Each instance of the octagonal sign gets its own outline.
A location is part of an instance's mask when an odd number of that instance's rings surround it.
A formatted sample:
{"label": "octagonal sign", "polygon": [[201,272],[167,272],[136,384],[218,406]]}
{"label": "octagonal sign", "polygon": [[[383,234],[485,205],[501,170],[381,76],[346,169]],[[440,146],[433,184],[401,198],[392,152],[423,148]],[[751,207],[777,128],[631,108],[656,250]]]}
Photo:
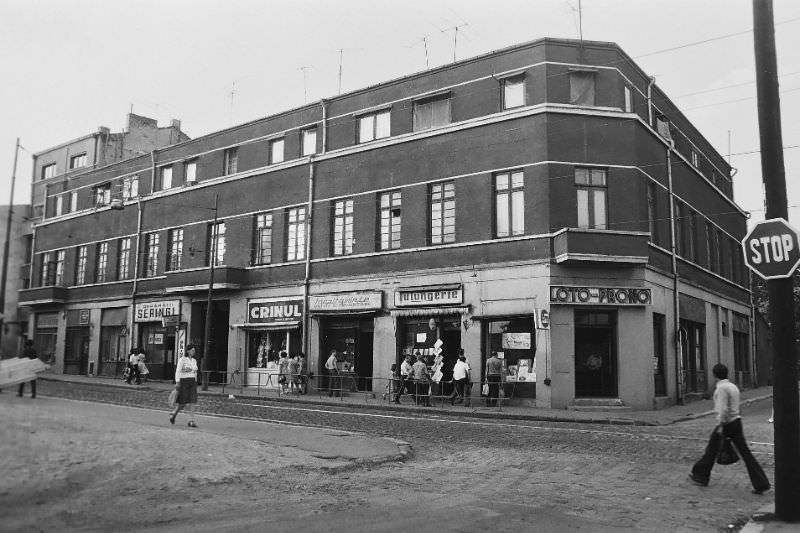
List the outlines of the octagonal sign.
{"label": "octagonal sign", "polygon": [[745,237],[742,242],[745,264],[765,280],[787,278],[791,276],[800,263],[800,233],[783,218],[778,218],[758,222]]}

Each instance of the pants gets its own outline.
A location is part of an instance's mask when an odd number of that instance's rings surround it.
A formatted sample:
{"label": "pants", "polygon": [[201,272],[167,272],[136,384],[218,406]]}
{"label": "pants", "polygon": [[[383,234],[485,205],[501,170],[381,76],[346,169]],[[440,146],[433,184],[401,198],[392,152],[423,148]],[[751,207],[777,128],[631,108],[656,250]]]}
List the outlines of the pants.
{"label": "pants", "polygon": [[130,364],[129,362],[130,373],[128,378],[125,382],[130,384],[133,378],[135,377],[137,383],[141,383],[141,377],[139,369],[137,364]]}
{"label": "pants", "polygon": [[486,401],[486,407],[492,407],[497,405],[499,394],[499,390],[501,379],[501,375],[492,374],[487,376],[488,388],[488,395]]}
{"label": "pants", "polygon": [[340,383],[339,374],[338,370],[334,369],[328,369],[328,382],[329,396],[340,396]]}
{"label": "pants", "polygon": [[415,380],[414,383],[415,396],[417,405],[421,404],[425,406],[430,406],[429,387],[430,386],[428,382]]}
{"label": "pants", "polygon": [[399,403],[399,400],[403,393],[407,390],[410,392],[409,387],[410,382],[408,376],[401,376],[399,381],[396,386],[397,386],[397,391],[394,398],[395,403]]}
{"label": "pants", "polygon": [[762,468],[750,451],[743,434],[741,418],[722,426],[722,436],[718,433],[716,429],[712,432],[703,456],[693,466],[692,473],[701,480],[707,482],[710,478],[711,471],[715,463],[721,439],[725,436],[731,438],[736,449],[746,466],[753,488],[760,491],[768,489],[770,484]]}
{"label": "pants", "polygon": [[459,380],[454,380],[454,389],[450,397],[451,401],[458,399],[459,402],[463,401],[464,397],[465,387],[467,383],[467,379],[463,379]]}
{"label": "pants", "polygon": [[[36,396],[36,380],[32,380],[31,382],[30,380],[31,390],[31,398],[35,398]],[[18,392],[18,396],[23,396],[25,384],[25,382],[23,382],[19,384]]]}

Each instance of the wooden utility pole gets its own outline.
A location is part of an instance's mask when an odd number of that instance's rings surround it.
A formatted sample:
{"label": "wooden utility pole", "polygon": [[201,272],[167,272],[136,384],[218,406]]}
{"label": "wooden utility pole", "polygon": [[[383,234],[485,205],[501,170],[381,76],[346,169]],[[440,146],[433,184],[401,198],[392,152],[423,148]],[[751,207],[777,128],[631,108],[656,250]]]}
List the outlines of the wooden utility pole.
{"label": "wooden utility pole", "polygon": [[[5,319],[5,302],[9,257],[11,228],[13,221],[13,214],[14,194],[18,154],[20,146],[19,139],[17,137],[16,142],[13,167],[11,182],[11,193],[8,208],[7,224],[5,230],[5,236],[3,248],[2,273],[0,280],[0,339],[2,339]],[[2,349],[0,345],[0,355],[2,355]]]}
{"label": "wooden utility pole", "polygon": [[[789,522],[800,521],[800,414],[798,391],[798,374],[794,338],[793,278],[771,279],[767,281],[770,320],[773,337],[773,384],[775,463],[775,514],[779,520]],[[766,219],[782,218],[788,221],[788,212],[782,138],[772,0],[753,0],[755,57],[762,174],[766,197]]]}

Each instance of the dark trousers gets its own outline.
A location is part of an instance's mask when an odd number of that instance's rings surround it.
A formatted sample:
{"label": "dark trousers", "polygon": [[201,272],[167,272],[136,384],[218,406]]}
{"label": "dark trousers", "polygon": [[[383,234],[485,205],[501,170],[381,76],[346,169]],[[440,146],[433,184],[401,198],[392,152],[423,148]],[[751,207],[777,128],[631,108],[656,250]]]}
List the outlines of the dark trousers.
{"label": "dark trousers", "polygon": [[[31,390],[31,398],[35,398],[36,396],[36,380],[32,380],[31,382],[30,380]],[[18,392],[18,396],[23,396],[25,384],[25,382],[23,382],[19,384]]]}
{"label": "dark trousers", "polygon": [[328,382],[329,396],[340,396],[340,383],[339,374],[338,370],[334,369],[328,369]]}
{"label": "dark trousers", "polygon": [[430,386],[429,382],[424,381],[414,380],[414,387],[416,403],[418,405],[430,406],[429,388]]}
{"label": "dark trousers", "polygon": [[126,383],[131,383],[132,379],[135,378],[137,383],[141,383],[141,377],[139,369],[138,364],[130,364],[130,362],[128,366],[130,370],[128,380],[127,378]]}
{"label": "dark trousers", "polygon": [[453,391],[450,396],[451,402],[456,400],[459,402],[463,401],[464,397],[465,388],[467,383],[467,378],[459,380],[453,380],[454,387]]}
{"label": "dark trousers", "polygon": [[396,393],[394,397],[394,402],[399,403],[400,398],[405,391],[409,390],[409,381],[408,376],[401,376],[396,384],[397,390],[396,388]]}
{"label": "dark trousers", "polygon": [[701,480],[708,481],[717,456],[720,443],[723,436],[731,438],[736,450],[746,466],[753,489],[761,491],[768,489],[770,484],[763,470],[749,449],[744,437],[741,418],[722,426],[722,436],[717,432],[717,428],[712,432],[703,456],[693,466],[692,473]]}
{"label": "dark trousers", "polygon": [[490,374],[492,375],[487,375],[488,391],[488,395],[486,401],[486,406],[491,407],[496,406],[498,401],[500,384],[501,380],[501,375]]}

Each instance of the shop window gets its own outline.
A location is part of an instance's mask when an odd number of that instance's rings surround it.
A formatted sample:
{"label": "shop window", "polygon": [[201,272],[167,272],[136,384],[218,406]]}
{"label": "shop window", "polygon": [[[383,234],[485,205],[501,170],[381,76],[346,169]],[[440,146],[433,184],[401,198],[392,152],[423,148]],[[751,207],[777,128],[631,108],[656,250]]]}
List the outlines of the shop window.
{"label": "shop window", "polygon": [[354,241],[353,234],[353,207],[354,203],[353,199],[347,199],[334,201],[333,212],[333,255],[338,256],[352,254]]}
{"label": "shop window", "polygon": [[387,250],[400,248],[401,242],[401,229],[402,213],[401,209],[402,195],[401,191],[394,191],[381,194],[379,203],[380,207],[380,250]]}
{"label": "shop window", "polygon": [[101,283],[106,281],[106,271],[108,260],[108,242],[97,243],[96,255],[97,254],[96,258],[95,283]]}
{"label": "shop window", "polygon": [[413,130],[418,131],[446,125],[451,122],[451,110],[450,97],[449,93],[445,95],[419,101],[413,102]]}
{"label": "shop window", "polygon": [[500,173],[495,176],[495,237],[505,237],[524,234],[524,175],[521,170],[512,172]]}
{"label": "shop window", "polygon": [[448,182],[431,185],[430,190],[431,244],[439,244],[455,242],[455,193],[454,182]]}
{"label": "shop window", "polygon": [[284,351],[292,355],[299,353],[301,349],[301,335],[300,330],[279,329],[275,330],[265,330],[261,331],[255,330],[248,332],[248,368],[265,368],[277,370],[277,364],[280,352]]}
{"label": "shop window", "polygon": [[358,117],[358,143],[368,142],[376,139],[385,138],[390,136],[390,121],[391,113],[389,109],[369,114]]}
{"label": "shop window", "polygon": [[306,234],[306,207],[289,209],[287,213],[287,261],[301,260],[305,258]]}
{"label": "shop window", "polygon": [[130,272],[131,239],[132,238],[123,238],[119,240],[118,276],[118,280],[128,279]]}
{"label": "shop window", "polygon": [[593,168],[576,168],[574,172],[577,196],[578,227],[582,228],[601,229],[607,229],[607,175],[606,170]]}
{"label": "shop window", "polygon": [[[535,397],[536,374],[535,369],[536,343],[536,334],[534,317],[524,317],[492,320],[487,323],[487,343],[481,367],[485,367],[486,355],[496,351],[503,364],[505,377],[504,391],[507,397]],[[481,368],[480,374],[485,381],[485,368]],[[474,375],[479,374],[473,370]]]}

